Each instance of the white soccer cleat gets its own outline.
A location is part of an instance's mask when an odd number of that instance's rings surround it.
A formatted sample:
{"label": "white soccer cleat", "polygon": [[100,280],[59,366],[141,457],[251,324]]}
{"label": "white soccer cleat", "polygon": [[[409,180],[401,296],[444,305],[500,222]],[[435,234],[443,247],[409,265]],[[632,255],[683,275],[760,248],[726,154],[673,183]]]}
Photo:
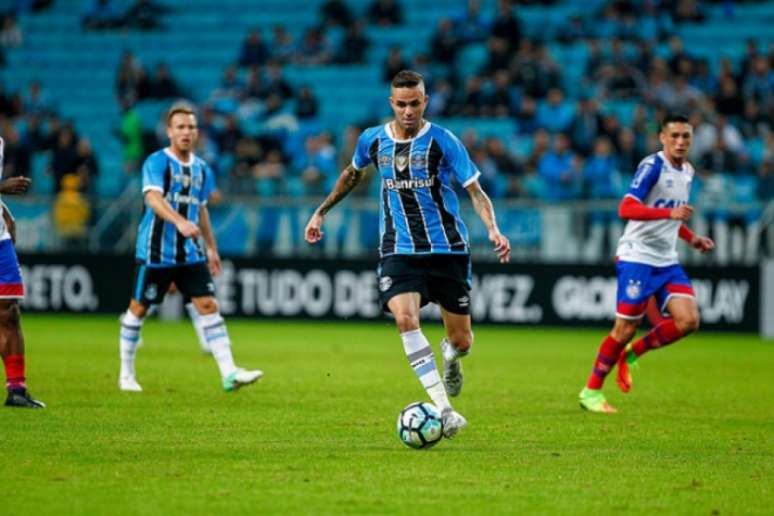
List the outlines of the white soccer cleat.
{"label": "white soccer cleat", "polygon": [[450,408],[448,408],[442,413],[443,433],[444,437],[450,439],[454,438],[459,431],[467,425],[467,421],[462,415]]}
{"label": "white soccer cleat", "polygon": [[459,359],[449,361],[445,360],[448,353],[447,349],[452,346],[448,341],[443,340],[441,344],[442,356],[444,357],[443,364],[444,369],[443,380],[448,395],[454,397],[459,396],[463,386],[463,379],[462,367]]}
{"label": "white soccer cleat", "polygon": [[134,376],[122,376],[119,380],[119,386],[120,390],[128,392],[142,392],[142,387],[139,385]]}
{"label": "white soccer cleat", "polygon": [[261,378],[265,374],[260,370],[246,370],[239,367],[237,370],[227,376],[223,381],[223,386],[225,391],[230,392],[235,391],[244,386],[254,383]]}

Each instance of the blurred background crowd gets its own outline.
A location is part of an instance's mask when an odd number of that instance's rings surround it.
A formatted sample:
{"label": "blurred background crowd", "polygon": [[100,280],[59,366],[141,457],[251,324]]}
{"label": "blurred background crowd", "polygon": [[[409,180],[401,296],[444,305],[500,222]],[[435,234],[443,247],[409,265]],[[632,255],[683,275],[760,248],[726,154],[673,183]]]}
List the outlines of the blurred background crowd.
{"label": "blurred background crowd", "polygon": [[[23,174],[33,177],[33,195],[16,210],[32,229],[51,224],[60,239],[21,239],[29,249],[61,248],[124,251],[130,247],[137,207],[139,170],[144,157],[166,143],[162,114],[176,99],[187,98],[199,106],[200,154],[216,171],[223,209],[214,215],[218,234],[233,254],[294,252],[298,222],[332,185],[351,155],[360,131],[389,117],[388,82],[399,69],[411,68],[425,75],[430,97],[427,118],[456,132],[482,173],[482,183],[504,213],[504,227],[526,258],[608,260],[621,227],[614,210],[640,160],[660,148],[656,124],[666,112],[681,112],[691,117],[695,135],[690,157],[698,173],[692,189],[700,226],[720,241],[716,262],[753,261],[774,253],[774,131],[774,1],[625,0],[510,1],[506,0],[317,0],[305,1],[189,0],[12,0],[0,18],[0,132],[6,140],[5,176]],[[362,201],[353,204],[361,239],[353,244],[344,232],[326,252],[345,254],[372,253],[379,180],[372,175],[356,192]]]}

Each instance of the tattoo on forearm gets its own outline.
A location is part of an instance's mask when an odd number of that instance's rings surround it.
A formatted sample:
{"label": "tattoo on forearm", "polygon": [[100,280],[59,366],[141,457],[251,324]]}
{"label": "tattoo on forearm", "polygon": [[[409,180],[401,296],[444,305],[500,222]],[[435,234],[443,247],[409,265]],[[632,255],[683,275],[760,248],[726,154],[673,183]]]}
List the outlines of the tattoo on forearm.
{"label": "tattoo on forearm", "polygon": [[361,180],[364,172],[356,169],[350,164],[343,170],[332,191],[319,207],[318,211],[321,215],[325,214],[351,191]]}
{"label": "tattoo on forearm", "polygon": [[475,210],[487,227],[488,229],[492,229],[495,225],[495,216],[493,206],[490,200],[484,191],[479,189],[471,193],[471,199]]}

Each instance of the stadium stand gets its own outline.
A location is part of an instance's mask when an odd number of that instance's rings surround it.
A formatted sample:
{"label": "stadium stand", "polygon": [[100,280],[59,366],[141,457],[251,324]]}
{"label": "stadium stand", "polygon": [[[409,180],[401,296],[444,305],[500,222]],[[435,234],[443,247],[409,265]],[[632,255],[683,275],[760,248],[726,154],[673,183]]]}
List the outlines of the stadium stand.
{"label": "stadium stand", "polygon": [[[150,26],[138,26],[125,18],[97,28],[84,23],[95,1],[56,1],[40,12],[10,13],[24,40],[3,46],[5,61],[0,73],[5,94],[26,96],[32,82],[40,82],[55,119],[27,112],[8,117],[28,142],[30,124],[71,124],[79,138],[89,138],[100,167],[94,187],[97,199],[120,199],[137,174],[135,161],[127,160],[121,134],[128,108],[139,119],[145,151],[159,144],[159,121],[171,99],[152,98],[156,66],[165,63],[182,94],[209,112],[201,127],[207,136],[200,152],[216,165],[220,186],[227,194],[251,202],[248,196],[295,197],[320,194],[306,188],[298,164],[314,162],[314,156],[292,159],[305,153],[307,139],[330,133],[337,149],[347,127],[373,124],[389,114],[384,69],[389,50],[398,47],[406,64],[426,74],[434,104],[433,120],[462,135],[471,153],[490,164],[490,189],[494,196],[518,202],[514,214],[530,210],[530,202],[552,202],[539,169],[544,148],[562,131],[570,136],[572,158],[578,160],[576,186],[560,200],[579,201],[594,197],[581,172],[597,136],[607,136],[624,185],[632,170],[624,133],[635,135],[633,155],[640,157],[653,150],[653,121],[668,108],[689,111],[695,118],[697,136],[695,164],[712,160],[714,138],[721,131],[731,157],[724,169],[701,168],[697,201],[718,183],[729,185],[731,211],[708,219],[748,219],[762,213],[771,168],[774,67],[774,2],[687,2],[697,8],[667,10],[647,1],[559,1],[519,3],[416,0],[399,3],[404,14],[401,24],[378,25],[368,20],[369,2],[346,2],[350,18],[362,24],[363,62],[341,63],[341,48],[351,42],[347,27],[336,21],[322,24],[324,0],[262,0],[259,9],[249,0],[201,0],[150,2],[161,7]],[[45,146],[31,150],[34,192],[44,197],[57,190],[48,171],[52,154]],[[237,66],[245,39],[256,29],[266,44],[270,61],[253,69]],[[489,138],[501,139],[507,157],[519,166],[510,176],[503,168],[504,158],[489,154]],[[307,86],[316,110],[313,116],[297,117],[297,92]],[[443,35],[444,54],[435,53],[439,21],[446,19],[452,33]],[[122,59],[132,71],[129,86],[117,87]],[[223,131],[229,117],[236,117],[238,133]],[[719,127],[720,109],[730,109],[726,129]],[[97,204],[97,220],[117,210]],[[108,2],[116,13],[126,11],[129,2]],[[528,219],[511,225],[540,228]],[[537,242],[540,234],[531,234],[523,242]],[[235,216],[229,211],[222,216],[231,223]],[[578,114],[588,100],[586,117]],[[266,173],[281,179],[266,182]]]}

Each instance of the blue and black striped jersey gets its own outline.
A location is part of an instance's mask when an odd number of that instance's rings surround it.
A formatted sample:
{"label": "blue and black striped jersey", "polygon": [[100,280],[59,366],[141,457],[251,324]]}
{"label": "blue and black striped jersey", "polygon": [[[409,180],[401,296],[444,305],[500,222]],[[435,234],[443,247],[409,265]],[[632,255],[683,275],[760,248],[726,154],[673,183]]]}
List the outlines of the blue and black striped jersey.
{"label": "blue and black striped jersey", "polygon": [[[189,163],[183,163],[167,148],[153,153],[145,160],[142,171],[143,181],[143,194],[150,190],[159,191],[174,210],[194,224],[199,224],[199,207],[205,205],[209,196],[215,190],[215,178],[212,169],[201,159],[192,155]],[[205,262],[206,258],[199,242],[182,236],[173,224],[156,215],[153,210],[145,206],[137,237],[136,248],[136,259],[150,267],[170,267]]]}
{"label": "blue and black striped jersey", "polygon": [[409,140],[396,139],[389,124],[366,129],[359,138],[351,165],[360,171],[372,162],[380,173],[382,185],[380,203],[380,255],[444,253],[449,254],[469,254],[468,232],[459,214],[459,202],[451,184],[453,176],[464,188],[476,181],[480,174],[461,142],[449,131],[439,126],[426,122],[415,137]]}

